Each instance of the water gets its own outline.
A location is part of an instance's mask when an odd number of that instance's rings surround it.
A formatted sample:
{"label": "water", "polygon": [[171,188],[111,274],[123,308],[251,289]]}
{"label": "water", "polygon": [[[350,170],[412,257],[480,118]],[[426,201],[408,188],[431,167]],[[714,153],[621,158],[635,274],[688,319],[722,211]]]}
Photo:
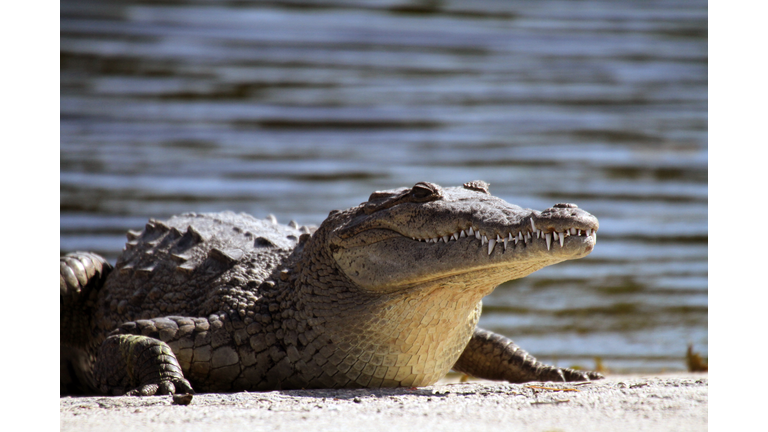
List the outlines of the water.
{"label": "water", "polygon": [[93,250],[115,260],[124,243],[126,229],[140,229],[149,217],[163,218],[179,212],[243,211],[261,218],[272,212],[283,223],[319,224],[330,210],[359,205],[372,191],[431,181],[448,187],[479,178],[491,183],[491,192],[514,204],[541,210],[558,202],[573,202],[600,218],[599,242],[590,257],[543,269],[527,278],[504,284],[486,299],[481,325],[509,336],[537,357],[566,366],[594,367],[596,356],[612,371],[683,370],[687,343],[706,356],[708,347],[707,186],[707,3],[703,1],[610,2],[590,1],[444,1],[234,2],[182,1],[164,4],[137,1],[97,2],[61,1],[61,251]]}

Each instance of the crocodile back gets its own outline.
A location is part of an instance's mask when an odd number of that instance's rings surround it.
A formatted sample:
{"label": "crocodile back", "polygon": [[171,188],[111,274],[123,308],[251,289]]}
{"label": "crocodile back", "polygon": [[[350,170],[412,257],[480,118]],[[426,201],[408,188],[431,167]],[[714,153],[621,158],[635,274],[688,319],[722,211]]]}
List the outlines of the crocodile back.
{"label": "crocodile back", "polygon": [[270,280],[273,275],[292,253],[304,235],[308,236],[316,228],[299,226],[293,222],[288,225],[278,224],[273,217],[261,220],[243,213],[224,212],[212,214],[188,213],[173,217],[166,221],[150,220],[141,232],[129,231],[126,246],[101,293],[98,310],[97,325],[104,332],[110,331],[123,322],[165,316],[195,316],[204,317],[217,312],[231,313],[245,312],[246,307],[251,310],[263,295],[262,291],[273,286]]}

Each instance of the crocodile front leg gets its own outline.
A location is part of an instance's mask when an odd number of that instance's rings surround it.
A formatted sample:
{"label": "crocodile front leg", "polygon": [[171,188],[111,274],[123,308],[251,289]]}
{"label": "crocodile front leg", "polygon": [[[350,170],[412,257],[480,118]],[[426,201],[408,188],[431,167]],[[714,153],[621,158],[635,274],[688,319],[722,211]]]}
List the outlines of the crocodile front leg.
{"label": "crocodile front leg", "polygon": [[189,380],[203,386],[211,379],[219,380],[228,378],[220,376],[223,371],[232,373],[231,368],[223,368],[219,356],[214,356],[214,347],[230,345],[232,338],[221,320],[213,314],[210,318],[193,318],[173,316],[122,323],[104,342],[100,348],[95,369],[95,374],[101,393],[115,394],[144,395],[193,392]]}
{"label": "crocodile front leg", "polygon": [[594,372],[583,372],[565,368],[559,368],[541,363],[514,343],[511,339],[477,327],[469,343],[453,368],[455,370],[475,377],[493,380],[504,380],[515,383],[520,383],[532,381],[556,381],[560,382],[577,381],[586,381],[604,378],[601,374]]}
{"label": "crocodile front leg", "polygon": [[192,386],[200,391],[268,390],[279,387],[279,383],[271,382],[270,378],[279,378],[282,370],[286,376],[292,376],[293,368],[283,371],[285,365],[278,360],[288,361],[287,354],[275,348],[274,337],[258,331],[259,325],[246,326],[240,321],[233,322],[224,316],[212,315],[207,318],[194,318],[173,316],[122,323],[103,344],[97,361],[96,372],[101,392],[115,394],[156,394],[192,391]]}
{"label": "crocodile front leg", "polygon": [[101,392],[116,395],[138,395],[143,396],[182,393],[193,393],[191,386],[184,377],[178,362],[170,347],[162,341],[147,336],[131,335],[114,335],[107,338],[100,347],[94,373],[95,378]]}

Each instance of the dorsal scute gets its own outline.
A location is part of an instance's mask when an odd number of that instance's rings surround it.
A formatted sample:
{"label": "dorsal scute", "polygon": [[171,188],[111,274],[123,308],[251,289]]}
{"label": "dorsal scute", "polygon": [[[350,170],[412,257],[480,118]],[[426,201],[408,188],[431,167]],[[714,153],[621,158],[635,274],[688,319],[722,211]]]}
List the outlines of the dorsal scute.
{"label": "dorsal scute", "polygon": [[275,224],[272,218],[258,219],[243,213],[224,212],[220,213],[190,213],[174,216],[165,221],[151,220],[142,232],[129,235],[131,240],[115,265],[127,279],[135,272],[139,272],[143,281],[155,280],[176,281],[180,284],[190,283],[204,275],[208,277],[226,273],[229,269],[239,266],[239,272],[245,272],[255,278],[262,280],[290,254],[308,232],[314,232],[315,227],[300,226],[296,223],[289,225]]}

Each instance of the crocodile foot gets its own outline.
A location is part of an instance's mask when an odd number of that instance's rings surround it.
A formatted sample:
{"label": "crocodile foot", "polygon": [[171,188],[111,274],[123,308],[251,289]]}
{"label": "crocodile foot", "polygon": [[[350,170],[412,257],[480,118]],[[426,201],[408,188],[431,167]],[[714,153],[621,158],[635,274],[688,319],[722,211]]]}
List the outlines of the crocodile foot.
{"label": "crocodile foot", "polygon": [[184,377],[178,362],[170,347],[162,341],[150,337],[134,335],[115,335],[107,338],[100,348],[94,374],[101,393],[116,395],[145,396],[186,393],[190,394],[194,393],[191,384]]}
{"label": "crocodile foot", "polygon": [[182,379],[169,380],[165,380],[158,383],[147,384],[124,393],[125,396],[144,396],[165,395],[188,394],[194,394],[192,387],[186,379],[180,378]]}
{"label": "crocodile foot", "polygon": [[554,373],[550,373],[551,377],[550,381],[562,381],[566,382],[583,381],[589,381],[603,379],[605,378],[601,373],[593,371],[583,371],[566,368],[558,368],[551,366],[547,366],[553,369]]}
{"label": "crocodile foot", "polygon": [[455,370],[477,377],[493,380],[502,380],[514,383],[522,383],[534,381],[568,382],[581,381],[590,381],[604,378],[601,373],[590,371],[582,371],[566,368],[560,368],[542,363],[522,349],[511,340],[503,336],[477,327],[472,338],[454,367]]}

